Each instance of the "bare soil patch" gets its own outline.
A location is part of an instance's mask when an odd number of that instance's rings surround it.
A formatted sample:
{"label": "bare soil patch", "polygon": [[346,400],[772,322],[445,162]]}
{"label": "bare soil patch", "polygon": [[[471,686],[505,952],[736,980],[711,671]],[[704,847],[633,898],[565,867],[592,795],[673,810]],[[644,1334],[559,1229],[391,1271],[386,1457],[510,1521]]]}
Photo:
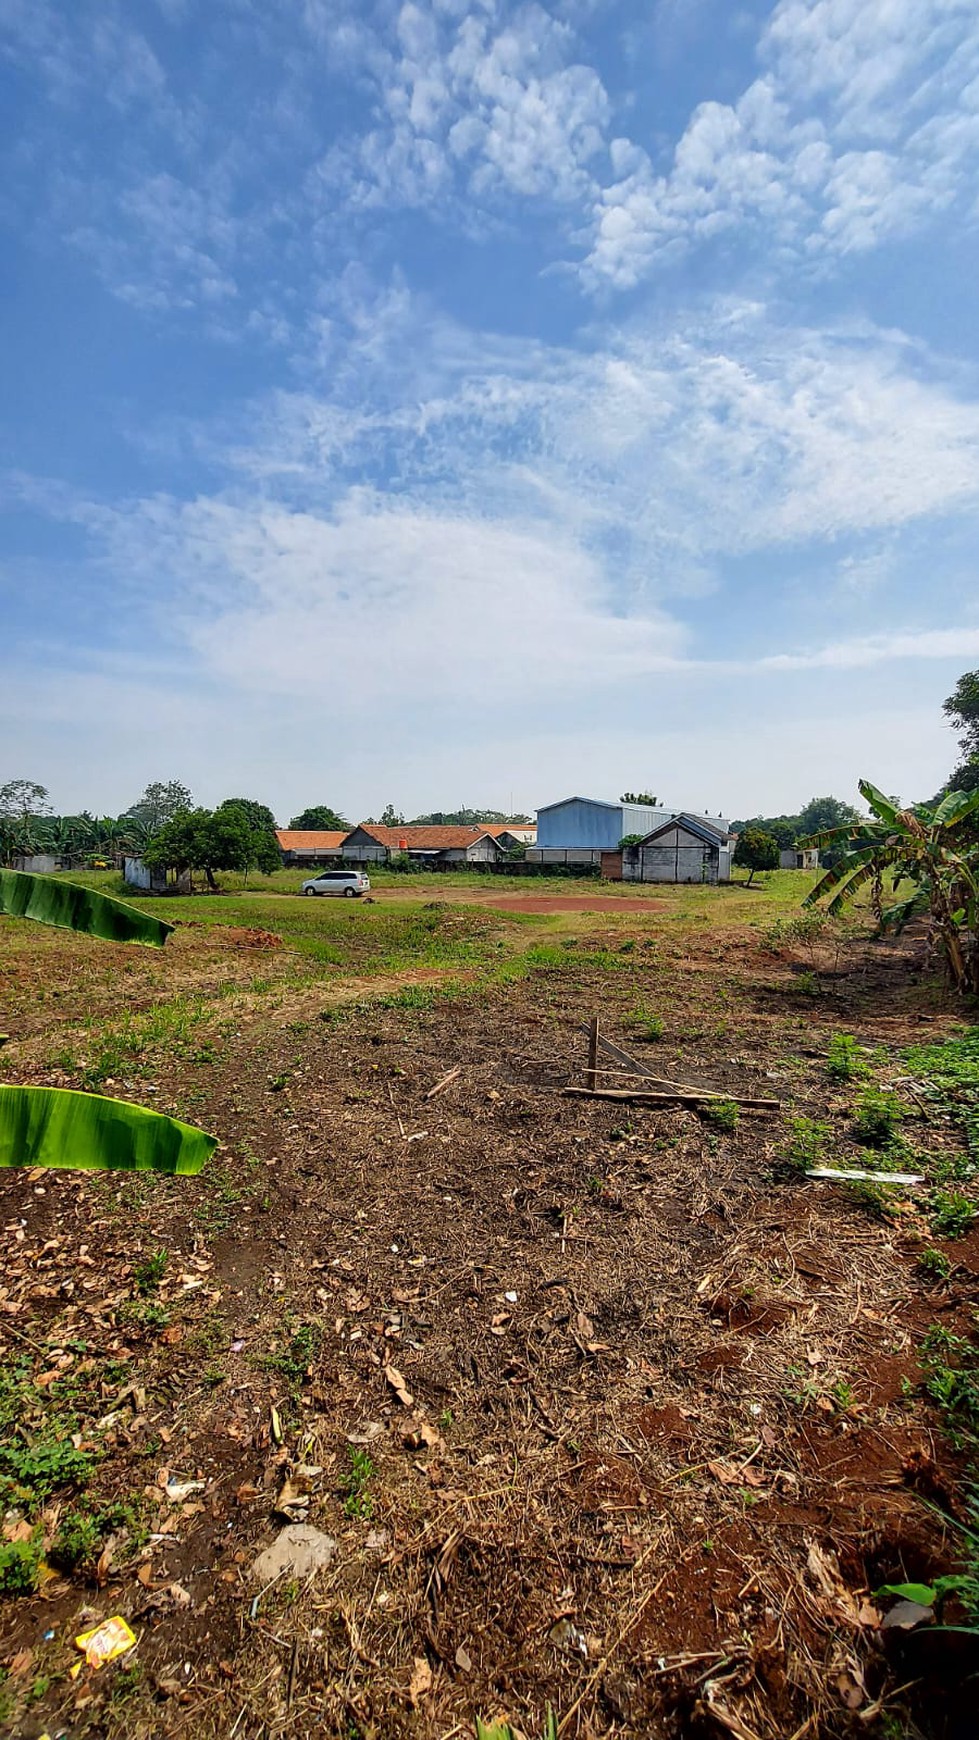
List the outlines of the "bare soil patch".
{"label": "bare soil patch", "polygon": [[[601,966],[588,956],[430,1008],[397,1001],[403,975],[342,1007],[326,984],[222,1026],[198,1055],[162,1044],[113,1089],[212,1127],[224,1146],[199,1180],[11,1174],[0,1179],[6,1262],[0,1288],[0,1342],[11,1370],[94,1450],[85,1488],[54,1487],[38,1515],[53,1573],[38,1596],[0,1604],[10,1732],[27,1735],[447,1740],[502,1712],[534,1738],[551,1703],[563,1736],[778,1740],[882,1734],[889,1712],[936,1740],[969,1733],[953,1645],[884,1647],[872,1594],[882,1581],[932,1577],[951,1565],[952,1540],[926,1497],[957,1506],[961,1470],[920,1390],[919,1339],[932,1320],[966,1333],[979,1295],[979,1240],[962,1240],[947,1283],[921,1274],[916,1210],[882,1222],[835,1186],[783,1179],[788,1116],[844,1120],[847,1096],[826,1077],[826,1047],[841,1025],[886,1047],[950,1018],[908,954],[883,991],[870,965],[815,998],[746,937],[664,939],[644,955],[637,939],[610,932]],[[583,1061],[580,1023],[598,1008],[609,1036],[637,1052],[636,1004],[661,1017],[662,1034],[640,1054],[666,1074],[783,1101],[781,1114],[743,1113],[730,1131],[681,1106],[650,1108],[561,1097]],[[338,1542],[328,1570],[259,1590],[249,1566],[285,1523],[283,1488],[291,1480],[303,1518]],[[71,1679],[76,1631],[119,1612],[140,1638],[133,1659]],[[52,1546],[70,1515],[131,1511],[69,1570]],[[535,910],[596,911],[588,897],[558,896]],[[8,1072],[46,1079],[27,1053]]]}

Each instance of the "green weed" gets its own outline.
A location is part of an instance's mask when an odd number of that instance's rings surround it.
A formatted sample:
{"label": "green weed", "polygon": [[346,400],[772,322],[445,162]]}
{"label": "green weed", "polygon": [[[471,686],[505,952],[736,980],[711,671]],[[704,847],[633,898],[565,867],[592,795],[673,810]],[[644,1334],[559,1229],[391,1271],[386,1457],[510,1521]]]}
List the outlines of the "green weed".
{"label": "green weed", "polygon": [[169,1258],[169,1252],[161,1247],[133,1266],[133,1278],[138,1291],[144,1296],[156,1292],[165,1274]]}
{"label": "green weed", "polygon": [[0,1544],[0,1597],[24,1596],[33,1594],[37,1588],[40,1562],[42,1554],[42,1543],[38,1536],[29,1541],[17,1541]]}
{"label": "green weed", "polygon": [[933,1233],[937,1236],[952,1239],[962,1238],[970,1230],[977,1217],[977,1211],[972,1202],[959,1192],[938,1190],[932,1193],[930,1208],[930,1220]]}
{"label": "green weed", "polygon": [[827,1056],[827,1072],[831,1079],[838,1082],[846,1082],[865,1077],[868,1071],[866,1059],[855,1037],[849,1034],[841,1033],[834,1036],[830,1044]]}
{"label": "green weed", "polygon": [[904,1114],[897,1096],[890,1092],[873,1087],[866,1087],[861,1094],[851,1128],[852,1135],[860,1145],[877,1150],[885,1149],[895,1138],[898,1125]]}
{"label": "green weed", "polygon": [[701,1118],[724,1132],[733,1132],[737,1127],[739,1116],[739,1107],[735,1101],[724,1099],[704,1101],[698,1108]]}
{"label": "green weed", "polygon": [[790,1120],[790,1141],[784,1155],[785,1162],[795,1171],[805,1172],[826,1162],[826,1151],[834,1133],[830,1123],[797,1116]]}
{"label": "green weed", "polygon": [[933,1279],[940,1280],[946,1280],[951,1273],[952,1267],[950,1259],[943,1253],[934,1248],[926,1248],[918,1256],[918,1267],[928,1276]]}
{"label": "green weed", "polygon": [[265,1356],[261,1363],[265,1369],[281,1373],[287,1380],[294,1393],[298,1394],[320,1349],[323,1333],[321,1325],[314,1323],[300,1323],[292,1332],[289,1341],[282,1350]]}
{"label": "green weed", "polygon": [[368,1518],[373,1515],[373,1500],[368,1487],[377,1472],[367,1452],[355,1446],[349,1446],[348,1451],[350,1466],[343,1479],[342,1488],[346,1495],[343,1506],[345,1515],[350,1518]]}

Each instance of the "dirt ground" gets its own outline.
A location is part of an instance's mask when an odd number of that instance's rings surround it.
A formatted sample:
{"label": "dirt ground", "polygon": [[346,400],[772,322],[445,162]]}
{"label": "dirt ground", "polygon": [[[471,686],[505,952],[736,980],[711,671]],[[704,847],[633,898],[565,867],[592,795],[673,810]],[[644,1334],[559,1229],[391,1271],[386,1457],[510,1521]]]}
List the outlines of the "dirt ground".
{"label": "dirt ground", "polygon": [[[791,1117],[826,1120],[841,1154],[854,1093],[827,1078],[826,1047],[841,1029],[874,1048],[883,1081],[902,1079],[901,1047],[956,1025],[912,943],[864,949],[813,989],[800,961],[764,953],[753,930],[666,929],[616,896],[617,927],[564,938],[564,959],[442,1000],[408,971],[345,997],[342,980],[274,998],[244,987],[184,1042],[146,1049],[137,1068],[101,1085],[212,1128],[222,1147],[199,1179],[10,1173],[0,1180],[5,1246],[0,1332],[24,1444],[47,1417],[91,1464],[85,1483],[50,1486],[29,1526],[44,1533],[41,1591],[0,1601],[5,1731],[19,1735],[455,1740],[495,1716],[536,1740],[552,1707],[561,1736],[790,1740],[859,1734],[952,1740],[975,1732],[972,1639],[881,1630],[881,1583],[932,1578],[952,1564],[954,1538],[936,1506],[960,1513],[962,1468],[921,1388],[920,1342],[931,1323],[968,1333],[979,1294],[979,1236],[946,1245],[950,1275],[930,1279],[916,1263],[928,1234],[912,1196],[884,1220],[835,1185],[788,1175],[783,1163]],[[777,1110],[742,1110],[733,1129],[686,1105],[648,1106],[564,1095],[584,1078],[583,1021],[598,1011],[607,1036],[662,1076],[780,1103]],[[65,1005],[44,1008],[7,1078],[72,1081],[44,1049],[95,997],[74,980]],[[255,1577],[254,1558],[299,1520],[330,1535],[334,1557],[320,1573]],[[139,1639],[122,1661],[73,1676],[76,1632],[118,1613]],[[158,958],[115,949],[134,1007]],[[55,1543],[79,1514],[99,1533],[71,1567]],[[215,936],[206,928],[181,935],[181,960],[211,971]],[[602,913],[592,897],[529,897],[523,912]],[[94,1001],[118,1015],[110,967]],[[14,1503],[4,1525],[8,1542],[28,1526]]]}

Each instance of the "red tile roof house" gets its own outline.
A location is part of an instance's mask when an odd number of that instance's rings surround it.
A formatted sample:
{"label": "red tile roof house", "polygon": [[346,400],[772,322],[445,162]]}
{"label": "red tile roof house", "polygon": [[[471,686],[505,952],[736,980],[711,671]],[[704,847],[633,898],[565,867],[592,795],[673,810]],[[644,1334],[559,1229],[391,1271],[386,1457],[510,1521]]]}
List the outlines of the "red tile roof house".
{"label": "red tile roof house", "polygon": [[347,830],[332,831],[276,829],[276,836],[284,865],[301,866],[314,866],[340,862],[342,844],[347,836]]}
{"label": "red tile roof house", "polygon": [[473,865],[497,863],[505,854],[494,838],[482,828],[473,826],[404,825],[389,827],[373,824],[361,824],[344,838],[342,852],[344,862],[382,864],[403,854],[436,868],[468,864]]}

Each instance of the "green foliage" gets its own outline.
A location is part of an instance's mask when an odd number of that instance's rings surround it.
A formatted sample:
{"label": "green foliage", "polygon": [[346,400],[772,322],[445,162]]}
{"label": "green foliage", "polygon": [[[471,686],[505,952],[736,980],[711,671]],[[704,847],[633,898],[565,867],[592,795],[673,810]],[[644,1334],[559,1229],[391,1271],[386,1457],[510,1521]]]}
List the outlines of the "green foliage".
{"label": "green foliage", "polygon": [[133,1278],[139,1292],[145,1296],[156,1292],[165,1273],[169,1258],[169,1253],[166,1249],[160,1248],[133,1266]]}
{"label": "green foliage", "polygon": [[930,1219],[932,1229],[936,1236],[952,1239],[959,1239],[969,1232],[977,1217],[977,1210],[971,1201],[960,1193],[953,1191],[935,1191],[932,1195],[930,1205]]}
{"label": "green foliage", "polygon": [[893,1093],[869,1086],[862,1091],[852,1125],[852,1135],[861,1146],[881,1150],[886,1148],[894,1139],[898,1125],[904,1115],[900,1102]]}
{"label": "green foliage", "polygon": [[953,693],[943,704],[943,710],[953,727],[960,731],[960,748],[967,759],[979,758],[979,671],[972,671],[964,674],[959,680]]}
{"label": "green foliage", "polygon": [[[903,810],[866,780],[860,780],[860,790],[872,812],[871,820],[815,834],[805,844],[839,847],[838,860],[805,899],[804,906],[827,900],[827,912],[837,914],[863,888],[869,888],[872,906],[880,924],[901,930],[917,913],[926,912],[930,916],[932,935],[943,955],[949,978],[957,991],[979,993],[979,946],[976,935],[979,913],[979,843],[962,842],[962,825],[979,817],[979,791],[951,793],[932,809]],[[885,880],[895,895],[904,883],[910,891],[884,909]]]}
{"label": "green foliage", "polygon": [[826,1163],[826,1150],[833,1137],[832,1126],[827,1122],[812,1120],[806,1117],[796,1117],[789,1120],[790,1141],[784,1156],[786,1162],[794,1171],[805,1172],[812,1168]]}
{"label": "green foliage", "polygon": [[223,800],[216,813],[220,813],[232,810],[242,815],[250,829],[274,835],[276,827],[275,817],[269,807],[253,799],[235,797]]}
{"label": "green foliage", "polygon": [[739,1115],[739,1107],[735,1101],[724,1099],[704,1101],[698,1108],[699,1114],[704,1121],[725,1132],[733,1132],[737,1127]]}
{"label": "green foliage", "polygon": [[837,1082],[846,1082],[865,1077],[869,1070],[862,1049],[853,1035],[841,1033],[835,1035],[831,1041],[827,1056],[827,1072],[831,1079]]}
{"label": "green foliage", "polygon": [[158,872],[203,870],[210,886],[215,886],[215,871],[238,871],[245,875],[252,869],[268,875],[278,868],[281,858],[274,832],[265,825],[253,826],[248,808],[232,799],[213,811],[200,808],[179,813],[156,832],[143,851],[144,861],[150,869]]}
{"label": "green foliage", "polygon": [[348,1446],[349,1467],[343,1476],[342,1489],[346,1495],[343,1506],[345,1515],[351,1518],[368,1518],[373,1515],[373,1500],[368,1487],[377,1472],[369,1455],[360,1447]]}
{"label": "green foliage", "polygon": [[152,782],[147,785],[142,795],[124,814],[122,821],[132,819],[144,825],[148,833],[154,833],[174,819],[177,815],[192,810],[193,800],[190,789],[178,780]]}
{"label": "green foliage", "polygon": [[402,813],[396,810],[392,803],[388,803],[380,815],[379,826],[394,827],[404,825],[405,819]]}
{"label": "green foliage", "polygon": [[517,826],[527,826],[533,819],[526,814],[509,814],[495,809],[463,808],[446,812],[434,812],[412,818],[409,825],[467,826],[481,826],[486,824],[507,823]]}
{"label": "green foliage", "polygon": [[262,1363],[265,1369],[279,1372],[286,1378],[293,1392],[297,1394],[306,1378],[321,1346],[323,1332],[320,1324],[313,1322],[298,1324],[291,1332],[289,1340],[282,1350],[264,1357]]}
{"label": "green foliage", "polygon": [[749,873],[748,882],[750,886],[755,872],[777,869],[779,864],[779,848],[773,836],[760,829],[749,826],[739,835],[732,862],[736,866],[748,869]]}
{"label": "green foliage", "polygon": [[975,1026],[936,1045],[911,1047],[904,1055],[908,1066],[918,1079],[918,1086],[934,1105],[961,1127],[967,1144],[969,1172],[979,1168],[979,1026]]}
{"label": "green foliage", "polygon": [[946,1427],[955,1447],[976,1446],[979,1432],[979,1348],[976,1343],[956,1334],[939,1324],[932,1324],[922,1343],[921,1360],[925,1394],[943,1413]]}
{"label": "green foliage", "polygon": [[36,1591],[43,1545],[38,1537],[29,1541],[18,1541],[0,1544],[0,1597],[29,1596]]}
{"label": "green foliage", "polygon": [[311,805],[290,820],[289,829],[300,831],[337,831],[349,829],[349,823],[327,804]]}
{"label": "green foliage", "polygon": [[943,1280],[947,1279],[951,1272],[952,1266],[950,1259],[942,1252],[932,1247],[928,1247],[921,1252],[918,1257],[918,1266],[930,1279]]}
{"label": "green foliage", "polygon": [[132,1103],[70,1090],[0,1084],[0,1167],[41,1166],[90,1171],[106,1170],[151,1171],[188,1176],[198,1173],[216,1148],[218,1140],[197,1128]]}
{"label": "green foliage", "polygon": [[0,912],[114,942],[135,942],[154,947],[163,947],[174,927],[129,904],[84,887],[47,876],[0,869]]}
{"label": "green foliage", "polygon": [[626,792],[621,795],[620,800],[622,804],[656,807],[658,800],[656,796],[646,792],[640,793]]}
{"label": "green foliage", "polygon": [[70,1484],[81,1485],[87,1480],[94,1465],[92,1456],[87,1452],[76,1449],[69,1439],[38,1435],[31,1442],[15,1439],[0,1443],[0,1493],[5,1492],[8,1500],[21,1495],[35,1502],[43,1501],[55,1491]]}

